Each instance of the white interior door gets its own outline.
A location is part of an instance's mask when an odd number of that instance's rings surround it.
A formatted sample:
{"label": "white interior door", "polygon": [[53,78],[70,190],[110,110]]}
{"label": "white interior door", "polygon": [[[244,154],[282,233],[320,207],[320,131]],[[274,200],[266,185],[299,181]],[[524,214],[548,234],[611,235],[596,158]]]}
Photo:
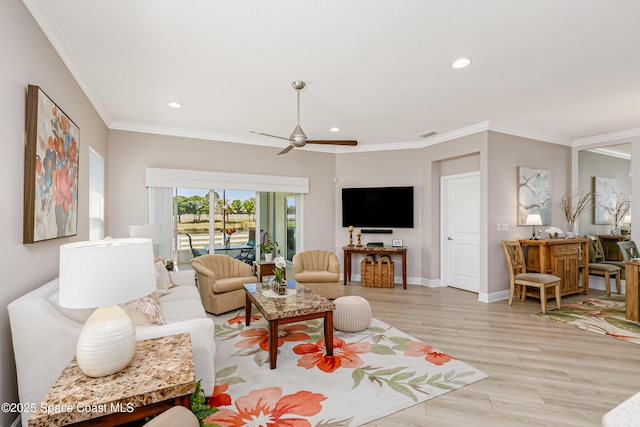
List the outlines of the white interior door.
{"label": "white interior door", "polygon": [[479,172],[441,177],[441,268],[443,285],[451,286],[473,292],[479,292],[480,274],[480,176]]}

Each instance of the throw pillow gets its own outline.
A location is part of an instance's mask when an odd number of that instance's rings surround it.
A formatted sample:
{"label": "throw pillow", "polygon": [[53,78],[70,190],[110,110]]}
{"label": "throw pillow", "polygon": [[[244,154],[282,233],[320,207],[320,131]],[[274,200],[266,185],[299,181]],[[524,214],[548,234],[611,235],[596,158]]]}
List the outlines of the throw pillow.
{"label": "throw pillow", "polygon": [[171,280],[168,272],[165,266],[164,260],[159,260],[154,263],[155,270],[156,286],[159,295],[165,295],[169,293],[169,290],[172,286]]}
{"label": "throw pillow", "polygon": [[130,316],[135,326],[141,326],[151,324],[166,324],[161,312],[160,303],[160,299],[156,290],[154,292],[145,297],[122,304],[121,306]]}
{"label": "throw pillow", "polygon": [[95,308],[83,309],[78,309],[63,307],[59,305],[59,292],[54,292],[48,299],[52,306],[62,314],[66,317],[76,322],[84,324],[90,316],[95,310]]}

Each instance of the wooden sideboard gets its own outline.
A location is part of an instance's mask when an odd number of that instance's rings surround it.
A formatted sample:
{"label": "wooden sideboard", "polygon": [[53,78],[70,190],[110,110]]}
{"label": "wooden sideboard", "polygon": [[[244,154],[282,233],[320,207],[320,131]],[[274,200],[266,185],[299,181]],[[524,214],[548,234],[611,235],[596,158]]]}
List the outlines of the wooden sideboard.
{"label": "wooden sideboard", "polygon": [[407,247],[381,247],[349,246],[343,246],[343,259],[344,273],[343,282],[345,286],[351,279],[352,263],[352,254],[356,253],[363,254],[390,255],[388,256],[397,255],[401,255],[402,259],[402,276],[403,288],[406,289],[407,282],[406,269],[406,259]]}
{"label": "wooden sideboard", "polygon": [[640,262],[636,261],[631,261],[627,262],[624,262],[626,271],[626,277],[625,281],[626,291],[626,319],[631,321],[638,322],[639,320],[640,297],[639,288]]}
{"label": "wooden sideboard", "polygon": [[[520,241],[525,253],[527,272],[533,272],[551,274],[561,278],[561,296],[581,292],[588,295],[588,281],[589,277],[588,266],[588,259],[589,241],[585,238],[534,240],[526,239]],[[582,274],[582,281],[579,280]]]}

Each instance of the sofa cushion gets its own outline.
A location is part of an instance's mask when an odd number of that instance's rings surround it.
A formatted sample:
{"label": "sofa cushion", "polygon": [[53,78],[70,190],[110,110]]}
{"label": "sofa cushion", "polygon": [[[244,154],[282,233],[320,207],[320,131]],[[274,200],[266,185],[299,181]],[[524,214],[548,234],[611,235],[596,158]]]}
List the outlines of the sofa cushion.
{"label": "sofa cushion", "polygon": [[156,291],[146,296],[120,305],[129,315],[136,326],[142,326],[146,324],[157,324],[161,325],[167,323],[163,317],[159,297]]}
{"label": "sofa cushion", "polygon": [[156,289],[159,295],[163,295],[168,293],[168,291],[172,286],[171,280],[164,260],[158,259],[154,264],[155,271],[156,285]]}
{"label": "sofa cushion", "polygon": [[56,291],[48,297],[49,304],[50,302],[54,308],[66,317],[76,322],[83,324],[87,321],[90,316],[95,310],[95,308],[81,309],[69,308],[63,307],[59,305],[59,292]]}
{"label": "sofa cushion", "polygon": [[213,286],[213,291],[216,293],[222,293],[242,289],[244,284],[255,283],[257,282],[257,278],[254,276],[247,276],[243,277],[235,277],[223,279],[217,279]]}
{"label": "sofa cushion", "polygon": [[330,283],[339,281],[339,274],[333,273],[327,271],[305,270],[301,272],[294,275],[294,279],[298,281],[303,283],[308,282],[313,282]]}

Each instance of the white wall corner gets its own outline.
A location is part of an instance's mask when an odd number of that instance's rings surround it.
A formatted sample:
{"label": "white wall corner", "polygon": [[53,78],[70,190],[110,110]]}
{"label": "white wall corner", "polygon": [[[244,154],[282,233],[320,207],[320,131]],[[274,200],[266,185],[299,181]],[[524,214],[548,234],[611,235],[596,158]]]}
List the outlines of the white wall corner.
{"label": "white wall corner", "polygon": [[504,290],[499,292],[489,293],[479,293],[478,297],[478,301],[489,303],[506,300],[509,298],[509,290]]}

